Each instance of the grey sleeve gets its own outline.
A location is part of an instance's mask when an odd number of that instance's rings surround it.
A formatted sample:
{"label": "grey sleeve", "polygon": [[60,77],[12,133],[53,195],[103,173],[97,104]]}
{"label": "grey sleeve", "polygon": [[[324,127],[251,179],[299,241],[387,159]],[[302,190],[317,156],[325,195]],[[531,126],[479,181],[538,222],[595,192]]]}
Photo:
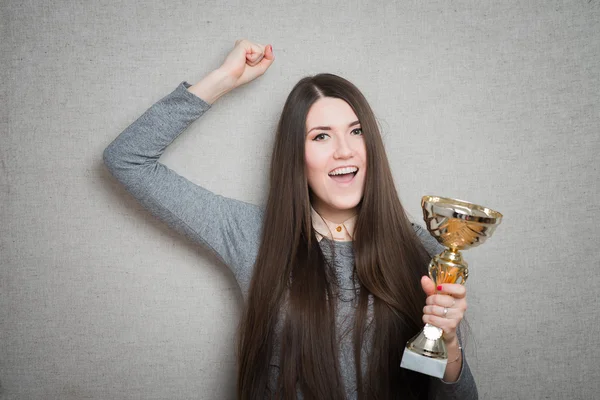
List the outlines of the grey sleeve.
{"label": "grey sleeve", "polygon": [[430,234],[428,230],[419,225],[415,223],[411,223],[416,234],[421,241],[429,255],[432,257],[441,253],[445,248]]}
{"label": "grey sleeve", "polygon": [[449,383],[437,378],[431,378],[430,383],[429,400],[478,400],[478,391],[474,379],[463,352],[463,361],[461,371],[456,382]]}
{"label": "grey sleeve", "polygon": [[[431,378],[430,383],[429,400],[478,400],[478,391],[472,374],[463,351],[462,356],[463,361],[461,371],[456,382],[449,383],[437,378]],[[413,227],[417,235],[421,241],[429,255],[432,257],[442,252],[444,248],[428,231],[419,225],[413,223]],[[461,338],[460,327],[458,331],[459,342],[462,342]]]}
{"label": "grey sleeve", "polygon": [[158,161],[165,148],[194,121],[204,114],[211,106],[186,89],[192,85],[183,81],[174,91],[157,102],[127,128],[104,150],[103,159],[106,166],[119,182],[145,207],[154,215],[176,230],[213,251],[232,270],[243,292],[247,289],[253,264],[259,247],[260,231],[262,227],[262,210],[257,206],[214,194],[179,175]]}

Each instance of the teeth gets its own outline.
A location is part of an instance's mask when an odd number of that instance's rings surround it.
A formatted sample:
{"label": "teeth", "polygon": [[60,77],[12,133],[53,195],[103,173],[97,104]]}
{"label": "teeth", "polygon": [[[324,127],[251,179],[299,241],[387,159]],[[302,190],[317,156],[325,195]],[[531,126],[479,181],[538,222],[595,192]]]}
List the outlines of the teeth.
{"label": "teeth", "polygon": [[356,167],[342,167],[344,168],[340,168],[336,169],[329,173],[330,176],[335,175],[339,175],[351,173],[358,171],[358,168]]}

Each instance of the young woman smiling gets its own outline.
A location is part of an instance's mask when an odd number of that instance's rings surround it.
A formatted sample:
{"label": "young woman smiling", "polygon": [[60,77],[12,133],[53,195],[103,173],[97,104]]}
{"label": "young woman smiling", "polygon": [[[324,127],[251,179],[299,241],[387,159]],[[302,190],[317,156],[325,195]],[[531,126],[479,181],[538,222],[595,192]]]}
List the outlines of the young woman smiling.
{"label": "young woman smiling", "polygon": [[[301,79],[288,96],[278,124],[271,163],[268,201],[263,208],[217,195],[185,179],[157,161],[166,147],[222,95],[264,74],[274,60],[273,48],[239,39],[222,65],[195,85],[183,82],[171,93],[156,103],[119,135],[104,151],[104,161],[111,172],[146,208],[174,228],[215,252],[234,274],[246,302],[239,334],[237,395],[241,399],[477,399],[476,386],[459,344],[457,329],[466,309],[466,294],[464,286],[449,284],[436,288],[425,272],[429,259],[442,249],[424,229],[409,222],[398,197],[375,116],[361,92],[347,80],[327,73]],[[442,327],[450,359],[443,380],[399,368],[405,343],[422,328],[423,321]]]}

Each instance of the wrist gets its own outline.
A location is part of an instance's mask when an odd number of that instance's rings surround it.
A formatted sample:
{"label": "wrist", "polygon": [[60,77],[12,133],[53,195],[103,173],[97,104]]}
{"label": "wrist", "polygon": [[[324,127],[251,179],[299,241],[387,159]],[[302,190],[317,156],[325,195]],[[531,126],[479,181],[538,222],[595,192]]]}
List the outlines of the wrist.
{"label": "wrist", "polygon": [[187,90],[199,97],[206,102],[212,105],[216,100],[230,91],[234,88],[232,80],[228,75],[219,69],[216,69],[207,75],[197,83],[189,87]]}
{"label": "wrist", "polygon": [[446,347],[449,348],[459,347],[460,345],[460,344],[456,335],[452,336],[454,337],[448,338],[445,336],[443,337]]}
{"label": "wrist", "polygon": [[462,355],[462,348],[456,336],[449,343],[445,343],[448,356],[448,363],[451,363],[459,361]]}

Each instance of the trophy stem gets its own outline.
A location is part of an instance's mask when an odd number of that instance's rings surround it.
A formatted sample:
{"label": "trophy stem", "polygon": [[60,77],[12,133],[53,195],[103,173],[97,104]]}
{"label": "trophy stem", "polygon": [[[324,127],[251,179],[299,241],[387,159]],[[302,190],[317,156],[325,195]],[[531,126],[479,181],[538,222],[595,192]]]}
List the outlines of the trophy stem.
{"label": "trophy stem", "polygon": [[439,256],[440,258],[446,261],[451,262],[458,264],[462,264],[464,262],[463,259],[462,255],[458,249],[448,248],[447,247]]}
{"label": "trophy stem", "polygon": [[468,277],[468,264],[463,258],[461,253],[455,249],[446,249],[438,255],[434,256],[429,265],[429,272],[430,276],[436,285],[447,283],[453,283],[464,284]]}

